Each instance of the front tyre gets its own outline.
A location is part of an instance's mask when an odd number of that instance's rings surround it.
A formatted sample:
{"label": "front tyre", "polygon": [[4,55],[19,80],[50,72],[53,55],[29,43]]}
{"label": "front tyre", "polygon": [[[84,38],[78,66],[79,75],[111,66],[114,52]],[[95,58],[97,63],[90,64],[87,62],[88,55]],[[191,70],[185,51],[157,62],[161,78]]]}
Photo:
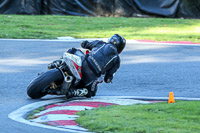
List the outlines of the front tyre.
{"label": "front tyre", "polygon": [[45,90],[50,87],[50,85],[52,82],[63,81],[63,76],[61,72],[59,71],[61,70],[56,69],[52,69],[40,75],[32,81],[31,82],[28,86],[27,89],[27,95],[33,99],[38,99],[46,95],[48,93]]}

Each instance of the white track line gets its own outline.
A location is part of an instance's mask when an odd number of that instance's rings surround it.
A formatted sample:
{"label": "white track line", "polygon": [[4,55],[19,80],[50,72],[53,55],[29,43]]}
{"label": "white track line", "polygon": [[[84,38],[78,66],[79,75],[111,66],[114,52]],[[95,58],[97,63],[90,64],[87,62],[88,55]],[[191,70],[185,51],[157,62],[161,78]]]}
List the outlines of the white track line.
{"label": "white track line", "polygon": [[34,115],[38,116],[36,115],[41,115],[51,111],[62,110],[74,110],[79,111],[93,109],[93,107],[81,106],[62,106],[60,107],[55,107],[47,109],[36,114]]}
{"label": "white track line", "polygon": [[[41,41],[46,42],[50,41],[53,42],[81,42],[85,40],[92,41],[97,40],[101,40],[106,41],[109,39],[107,38],[86,38],[82,39],[71,39],[67,40],[51,39],[0,39],[1,42],[1,40],[4,41],[39,41],[43,42]],[[179,45],[194,46],[200,46],[200,44],[195,44],[191,43],[185,44],[187,43],[182,43],[176,42],[178,43],[158,42],[145,42],[134,40],[128,40],[125,42],[129,43],[138,44],[149,44],[153,45],[157,44],[166,45]]]}
{"label": "white track line", "polygon": [[49,115],[45,115],[32,120],[30,121],[33,122],[46,122],[50,121],[65,120],[74,120],[78,118],[80,116],[76,115],[72,115],[58,114],[47,114]]}
{"label": "white track line", "polygon": [[[107,97],[97,98],[99,97],[95,98],[94,98],[82,100],[81,101],[82,101],[86,102],[84,101],[88,102],[90,101],[97,102],[101,102],[110,103],[122,105],[131,105],[140,103],[145,104],[150,103],[146,101],[137,100],[129,99],[121,99],[118,97],[114,97],[110,96],[112,97]],[[80,101],[81,100],[74,100],[75,101]]]}
{"label": "white track line", "polygon": [[[58,127],[50,126],[34,122],[29,121],[24,118],[27,114],[28,113],[42,106],[43,106],[54,103],[66,101],[62,99],[53,99],[51,100],[43,101],[30,104],[24,106],[14,111],[8,115],[9,118],[16,121],[27,124],[34,126],[42,127],[45,128],[58,130],[62,131],[75,132],[79,133],[79,132],[83,133],[88,131],[86,129],[82,130],[83,128],[76,126],[70,126]],[[113,100],[112,97],[106,98],[105,98],[101,97],[103,98],[98,98],[98,100],[94,98],[87,100],[89,99],[83,100],[85,99],[81,100],[73,99],[73,101],[92,101],[103,102],[107,102],[105,101],[112,103],[120,104],[120,102],[123,106],[125,102],[126,101],[119,99],[118,100],[116,96]],[[131,100],[134,102],[128,102],[129,101],[131,101],[128,98],[127,103],[131,104],[135,104],[139,102],[141,102],[137,100]],[[84,105],[83,108],[81,107],[83,109],[85,109]],[[73,108],[72,105],[71,107]],[[91,106],[90,108],[92,108]],[[77,130],[74,130],[75,129]]]}
{"label": "white track line", "polygon": [[[54,103],[67,101],[63,99],[50,99],[52,100],[43,101],[30,104],[24,106],[14,111],[8,115],[9,118],[16,121],[34,126],[57,130],[64,131],[72,132],[81,133],[87,132],[88,133],[87,130],[77,126],[66,126],[58,127],[50,126],[34,122],[29,121],[24,118],[27,114],[28,113],[42,106],[43,106]],[[96,96],[95,98],[78,100],[77,99],[73,99],[73,101],[85,101],[102,102],[113,103],[123,105],[127,105],[141,103],[145,104],[150,102],[140,101],[141,99],[147,100],[168,100],[168,97],[151,97],[133,96]],[[179,97],[175,97],[175,100],[200,100],[200,98],[189,98]],[[135,99],[140,99],[140,100],[133,100]],[[72,108],[75,106],[71,106]]]}
{"label": "white track line", "polygon": [[[139,96],[95,96],[95,98],[106,99],[131,99],[146,100],[168,100],[169,97],[153,97]],[[180,100],[195,101],[200,101],[200,98],[196,98],[184,97],[175,97],[177,96],[173,97],[176,99],[174,100]]]}
{"label": "white track line", "polygon": [[[62,102],[66,100],[60,99],[53,99],[51,100],[39,102],[34,103],[26,105],[14,111],[8,115],[9,118],[15,121],[16,121],[26,124],[30,125],[44,128],[57,130],[62,131],[72,132],[79,133],[84,133],[84,130],[86,129],[82,130],[81,128],[77,128],[75,131],[73,128],[69,128],[69,130],[66,126],[66,128],[62,128],[51,126],[46,125],[42,124],[29,121],[24,118],[27,114],[28,112],[33,111],[33,110],[42,106],[43,106],[54,103],[58,102]],[[86,130],[85,132],[88,133]]]}

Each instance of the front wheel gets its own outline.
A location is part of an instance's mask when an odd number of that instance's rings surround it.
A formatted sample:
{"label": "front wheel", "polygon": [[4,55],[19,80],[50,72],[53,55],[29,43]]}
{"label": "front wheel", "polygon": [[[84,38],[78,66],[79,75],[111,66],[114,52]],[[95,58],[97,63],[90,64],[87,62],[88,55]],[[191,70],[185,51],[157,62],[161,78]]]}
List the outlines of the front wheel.
{"label": "front wheel", "polygon": [[50,87],[50,86],[52,82],[56,82],[63,81],[63,76],[61,72],[59,71],[61,70],[56,69],[52,69],[40,75],[32,81],[31,82],[28,86],[27,88],[27,92],[28,96],[32,98],[33,99],[38,99],[46,95],[48,93],[45,90]]}

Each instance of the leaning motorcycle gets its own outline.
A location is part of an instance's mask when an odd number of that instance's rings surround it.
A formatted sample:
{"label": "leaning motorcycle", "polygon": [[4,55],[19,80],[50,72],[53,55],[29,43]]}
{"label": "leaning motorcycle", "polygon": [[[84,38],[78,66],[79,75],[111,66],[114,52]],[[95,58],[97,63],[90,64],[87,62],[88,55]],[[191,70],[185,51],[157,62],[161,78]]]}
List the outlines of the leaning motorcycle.
{"label": "leaning motorcycle", "polygon": [[84,61],[85,55],[81,50],[77,49],[76,48],[76,52],[73,53],[65,52],[60,60],[57,60],[52,63],[49,64],[48,67],[49,70],[43,73],[39,74],[38,75],[35,79],[31,81],[27,88],[27,95],[33,99],[37,99],[42,97],[48,94],[59,95],[66,95],[67,97],[68,90],[71,88],[76,88],[77,84],[78,85],[81,80],[82,75],[81,73],[82,63],[83,59]]}

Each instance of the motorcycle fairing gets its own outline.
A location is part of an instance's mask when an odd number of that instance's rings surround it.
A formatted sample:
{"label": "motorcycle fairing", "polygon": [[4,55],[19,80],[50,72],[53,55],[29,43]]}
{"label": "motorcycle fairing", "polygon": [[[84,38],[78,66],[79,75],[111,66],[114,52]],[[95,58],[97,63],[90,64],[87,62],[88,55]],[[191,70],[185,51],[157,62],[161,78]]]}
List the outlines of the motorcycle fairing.
{"label": "motorcycle fairing", "polygon": [[82,66],[82,62],[81,57],[80,57],[76,55],[65,52],[63,55],[63,59],[64,59],[67,65],[67,67],[68,65],[70,70],[72,73],[74,77],[75,75],[76,80],[75,83],[78,83],[81,79],[82,75],[81,70]]}

